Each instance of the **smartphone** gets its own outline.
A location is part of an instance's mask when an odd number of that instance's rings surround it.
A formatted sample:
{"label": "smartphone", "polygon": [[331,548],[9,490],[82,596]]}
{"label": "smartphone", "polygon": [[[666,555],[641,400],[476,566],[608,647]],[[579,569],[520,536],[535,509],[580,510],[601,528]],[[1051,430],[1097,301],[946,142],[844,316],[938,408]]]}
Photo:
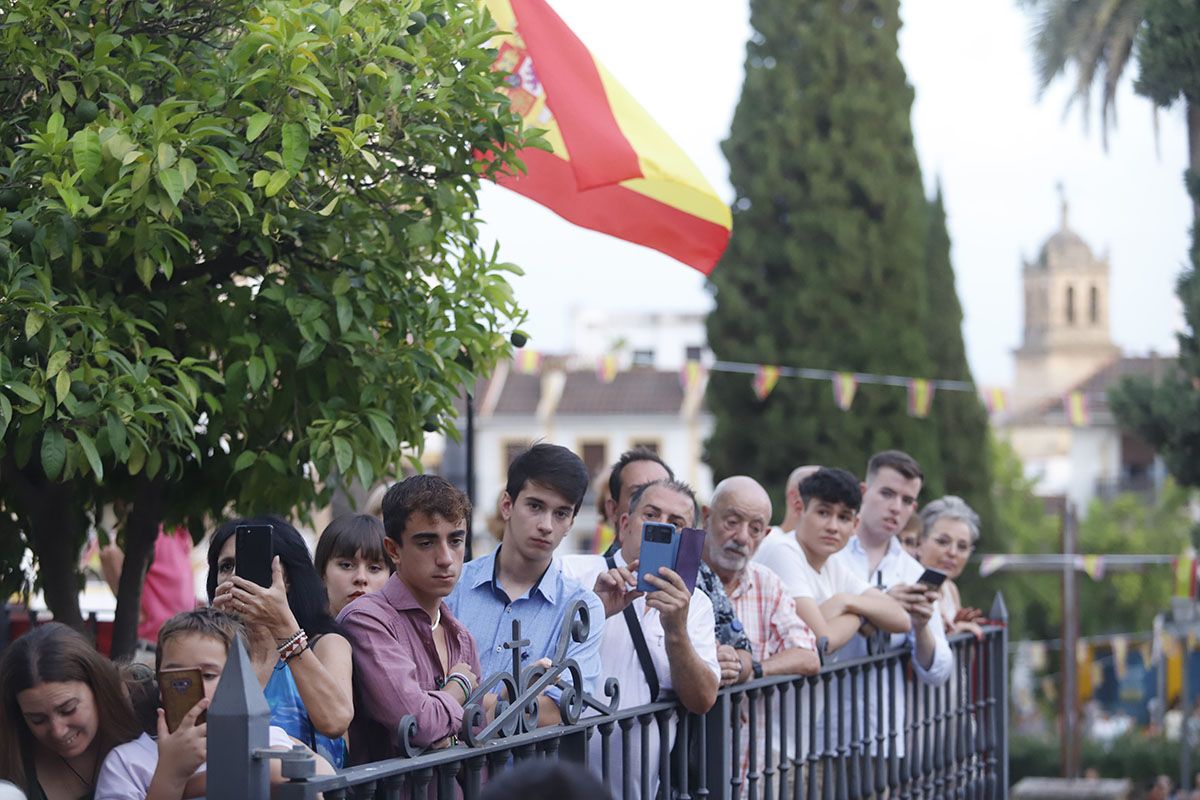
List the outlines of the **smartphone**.
{"label": "smartphone", "polygon": [[925,585],[935,590],[939,589],[948,576],[946,574],[936,570],[927,568],[918,579],[917,583]]}
{"label": "smartphone", "polygon": [[[202,673],[199,669],[177,669],[173,670],[162,670],[159,674],[159,682],[166,719],[169,731],[174,732],[181,723],[183,718],[205,695]],[[206,718],[206,712],[202,712],[197,719],[196,724],[202,724]]]}
{"label": "smartphone", "polygon": [[676,557],[676,563],[673,569],[679,574],[690,592],[694,591],[700,565],[706,531],[702,529],[682,528],[679,535],[680,543]]}
{"label": "smartphone", "polygon": [[240,525],[235,528],[235,574],[264,587],[270,587],[272,583],[273,539],[273,526],[269,524]]}
{"label": "smartphone", "polygon": [[680,540],[673,525],[666,523],[644,522],[642,530],[642,540],[639,560],[637,590],[645,592],[653,592],[658,588],[646,582],[644,575],[651,574],[658,576],[659,567],[675,568],[677,552]]}

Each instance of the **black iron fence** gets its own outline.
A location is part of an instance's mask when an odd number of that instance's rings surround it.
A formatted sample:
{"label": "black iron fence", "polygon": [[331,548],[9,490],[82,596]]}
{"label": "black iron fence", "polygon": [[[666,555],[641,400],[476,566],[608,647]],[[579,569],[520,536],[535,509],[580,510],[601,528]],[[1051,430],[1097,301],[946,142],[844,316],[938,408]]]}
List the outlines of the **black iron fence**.
{"label": "black iron fence", "polygon": [[[850,661],[827,663],[816,676],[775,676],[720,690],[716,704],[705,716],[691,714],[673,701],[619,709],[619,686],[609,680],[604,701],[577,692],[579,667],[564,657],[567,638],[586,636],[588,621],[576,608],[561,637],[558,658],[549,669],[537,665],[519,672],[519,641],[513,672],[491,677],[468,699],[461,745],[418,754],[407,745],[414,730],[410,719],[398,731],[405,756],[342,770],[334,776],[314,777],[312,759],[302,750],[287,752],[267,750],[268,709],[241,642],[234,650],[208,713],[209,797],[267,798],[267,760],[282,759],[285,783],[274,790],[277,798],[384,798],[388,800],[476,798],[489,777],[533,759],[560,759],[582,764],[602,778],[617,800],[774,800],[882,798],[1007,798],[1007,614],[998,595],[981,639],[966,634],[950,638],[955,667],[949,681],[934,687],[912,679],[907,650],[884,650]],[[561,725],[537,728],[537,695],[554,682],[563,688]],[[486,724],[479,703],[482,692],[499,688],[517,701],[498,705],[495,718]]]}

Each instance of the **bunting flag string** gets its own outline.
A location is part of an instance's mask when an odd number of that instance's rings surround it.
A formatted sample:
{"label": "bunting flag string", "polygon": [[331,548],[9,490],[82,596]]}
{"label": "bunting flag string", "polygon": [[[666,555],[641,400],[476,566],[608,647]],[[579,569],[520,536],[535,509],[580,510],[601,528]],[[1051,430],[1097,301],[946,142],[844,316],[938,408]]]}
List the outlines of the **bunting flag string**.
{"label": "bunting flag string", "polygon": [[597,376],[601,383],[609,384],[614,381],[618,371],[618,361],[615,355],[609,354],[599,358],[597,364]]}
{"label": "bunting flag string", "polygon": [[908,415],[918,418],[925,418],[929,415],[933,400],[935,388],[929,379],[917,378],[910,378],[907,385],[908,403]]}
{"label": "bunting flag string", "polygon": [[857,377],[851,373],[842,372],[833,376],[832,381],[835,404],[843,411],[848,411],[852,404],[858,385]]}
{"label": "bunting flag string", "polygon": [[1084,427],[1088,425],[1090,421],[1090,415],[1087,400],[1084,394],[1079,391],[1071,391],[1064,399],[1064,404],[1067,416],[1070,423],[1073,427]]}
{"label": "bunting flag string", "polygon": [[758,370],[752,382],[752,387],[756,396],[760,401],[766,399],[775,387],[780,377],[780,367],[772,365],[760,365]]}

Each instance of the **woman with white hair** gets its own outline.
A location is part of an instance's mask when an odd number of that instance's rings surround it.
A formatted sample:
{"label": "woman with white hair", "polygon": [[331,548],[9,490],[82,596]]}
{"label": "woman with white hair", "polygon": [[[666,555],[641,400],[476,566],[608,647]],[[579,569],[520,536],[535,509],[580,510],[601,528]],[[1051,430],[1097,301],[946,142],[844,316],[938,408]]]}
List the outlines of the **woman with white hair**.
{"label": "woman with white hair", "polygon": [[920,512],[924,527],[919,547],[919,559],[925,567],[941,571],[947,575],[947,579],[942,585],[939,605],[948,633],[969,632],[980,637],[983,631],[975,621],[984,618],[980,609],[962,608],[960,595],[954,581],[961,575],[971,554],[974,550],[980,534],[980,517],[967,503],[957,496],[949,495],[928,503]]}

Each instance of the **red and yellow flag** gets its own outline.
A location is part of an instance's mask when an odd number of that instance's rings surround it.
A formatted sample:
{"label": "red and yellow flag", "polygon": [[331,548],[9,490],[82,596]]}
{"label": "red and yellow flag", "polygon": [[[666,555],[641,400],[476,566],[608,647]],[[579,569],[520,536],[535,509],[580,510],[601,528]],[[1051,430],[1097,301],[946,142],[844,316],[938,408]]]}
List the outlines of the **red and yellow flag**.
{"label": "red and yellow flag", "polygon": [[732,227],[731,212],[687,156],[598,61],[544,0],[483,0],[503,34],[492,43],[498,52],[493,68],[507,74],[508,94],[512,107],[529,127],[542,129],[552,152],[529,147],[520,153],[528,172],[501,178],[499,184],[527,196],[575,224],[655,249],[708,275],[726,248]]}
{"label": "red and yellow flag", "polygon": [[760,401],[765,400],[768,395],[772,392],[778,381],[780,376],[780,367],[772,365],[759,365],[751,385],[756,396]]}
{"label": "red and yellow flag", "polygon": [[609,384],[614,381],[618,371],[618,363],[616,355],[608,354],[600,357],[597,361],[597,376],[601,383]]}
{"label": "red and yellow flag", "polygon": [[922,418],[927,417],[931,409],[935,388],[931,380],[920,378],[909,378],[907,384],[908,406],[908,414],[913,417]]}
{"label": "red and yellow flag", "polygon": [[1007,409],[1007,394],[1004,389],[992,387],[986,390],[983,394],[983,400],[988,413],[993,416],[1005,413]]}
{"label": "red and yellow flag", "polygon": [[856,377],[853,373],[843,372],[837,374],[832,378],[834,399],[839,409],[846,411],[851,407],[858,384]]}
{"label": "red and yellow flag", "polygon": [[1090,420],[1090,415],[1086,396],[1081,391],[1071,391],[1064,399],[1064,404],[1069,423],[1074,427],[1082,427],[1088,425]]}

